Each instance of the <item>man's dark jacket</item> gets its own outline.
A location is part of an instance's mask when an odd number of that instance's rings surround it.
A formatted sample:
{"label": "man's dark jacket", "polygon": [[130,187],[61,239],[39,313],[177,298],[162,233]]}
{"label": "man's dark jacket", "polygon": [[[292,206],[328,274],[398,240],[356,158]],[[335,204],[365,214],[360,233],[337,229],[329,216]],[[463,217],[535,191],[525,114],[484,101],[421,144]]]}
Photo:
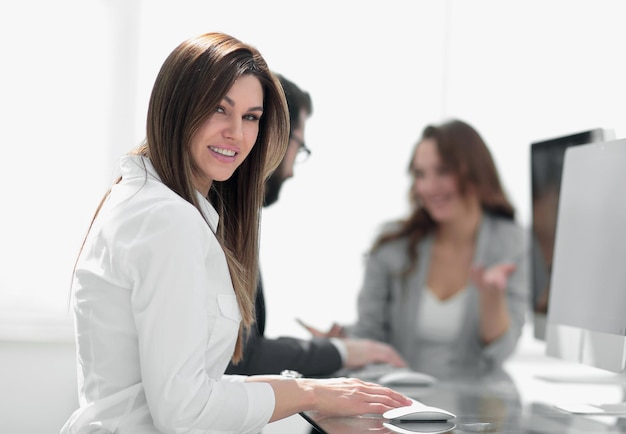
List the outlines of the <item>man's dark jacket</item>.
{"label": "man's dark jacket", "polygon": [[264,337],[266,311],[261,278],[259,278],[255,303],[256,311],[256,323],[251,328],[244,345],[244,357],[236,366],[231,362],[226,370],[226,374],[242,374],[246,375],[265,374],[279,374],[284,370],[295,370],[308,377],[321,377],[330,376],[342,368],[341,355],[335,346],[326,338],[315,338],[306,340],[289,337],[282,337],[271,339]]}

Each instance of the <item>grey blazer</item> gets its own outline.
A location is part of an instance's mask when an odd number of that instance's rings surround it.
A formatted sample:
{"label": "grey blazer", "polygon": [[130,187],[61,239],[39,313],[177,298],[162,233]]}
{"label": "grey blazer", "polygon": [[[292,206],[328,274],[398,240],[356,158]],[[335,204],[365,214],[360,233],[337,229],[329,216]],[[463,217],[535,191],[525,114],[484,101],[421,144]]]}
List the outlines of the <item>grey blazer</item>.
{"label": "grey blazer", "polygon": [[[348,335],[371,338],[389,343],[395,347],[414,370],[422,370],[416,363],[420,348],[420,342],[415,332],[421,292],[425,289],[433,238],[429,235],[418,244],[418,263],[415,271],[404,281],[399,275],[408,260],[406,253],[407,241],[403,239],[387,243],[367,258],[364,282],[358,297],[358,319],[354,325],[347,327]],[[469,284],[462,330],[451,347],[452,357],[452,366],[446,367],[452,371],[461,368],[483,371],[500,367],[505,359],[513,352],[521,334],[529,301],[528,278],[528,255],[525,231],[515,222],[485,213],[480,224],[474,261],[487,267],[503,261],[513,261],[518,268],[510,277],[507,289],[507,304],[511,321],[509,329],[502,337],[488,345],[484,345],[479,338],[479,300],[476,288]]]}

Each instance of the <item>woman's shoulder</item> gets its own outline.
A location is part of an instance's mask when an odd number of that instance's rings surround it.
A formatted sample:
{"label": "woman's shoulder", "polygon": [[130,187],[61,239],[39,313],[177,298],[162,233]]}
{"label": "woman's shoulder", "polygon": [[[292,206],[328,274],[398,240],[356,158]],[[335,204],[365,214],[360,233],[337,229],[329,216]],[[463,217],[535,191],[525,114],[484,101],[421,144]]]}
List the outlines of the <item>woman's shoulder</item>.
{"label": "woman's shoulder", "polygon": [[515,219],[497,215],[490,213],[485,213],[484,217],[487,225],[492,231],[515,234],[519,234],[521,235],[524,231],[523,227],[518,223]]}
{"label": "woman's shoulder", "polygon": [[113,223],[122,227],[135,227],[139,230],[153,230],[169,228],[183,232],[205,224],[203,217],[193,204],[183,198],[164,184],[158,179],[148,175],[124,178],[113,187],[105,208]]}
{"label": "woman's shoulder", "polygon": [[499,249],[516,251],[520,249],[524,249],[526,244],[527,232],[518,222],[513,219],[507,218],[500,216],[496,216],[492,214],[486,214],[484,225],[489,240],[497,240],[496,244]]}
{"label": "woman's shoulder", "polygon": [[402,227],[402,222],[399,220],[390,220],[379,224],[375,232],[375,236],[372,245],[377,247],[371,252],[381,256],[400,256],[405,255],[406,250],[407,238],[403,237],[388,240],[381,244],[378,241],[387,236],[398,232]]}
{"label": "woman's shoulder", "polygon": [[159,180],[148,177],[143,179],[133,178],[122,181],[112,189],[112,197],[117,196],[120,206],[134,208],[138,211],[143,209],[146,214],[153,214],[155,210],[160,210],[164,214],[170,212],[177,216],[180,213],[185,214],[191,212],[195,209],[191,203],[187,201]]}
{"label": "woman's shoulder", "polygon": [[379,224],[377,228],[377,234],[380,236],[384,235],[398,231],[401,227],[401,221],[397,219],[393,220],[391,220],[385,221]]}

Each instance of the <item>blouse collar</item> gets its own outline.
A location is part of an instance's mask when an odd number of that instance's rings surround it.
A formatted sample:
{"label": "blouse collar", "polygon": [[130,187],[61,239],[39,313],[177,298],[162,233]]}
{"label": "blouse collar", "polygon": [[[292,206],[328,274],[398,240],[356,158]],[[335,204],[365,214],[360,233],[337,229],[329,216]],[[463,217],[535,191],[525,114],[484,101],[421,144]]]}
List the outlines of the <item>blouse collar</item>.
{"label": "blouse collar", "polygon": [[[118,176],[130,178],[137,176],[145,176],[162,183],[162,181],[156,171],[150,159],[146,157],[138,155],[126,155],[121,158]],[[202,213],[209,225],[212,231],[216,233],[217,228],[219,221],[219,215],[211,203],[201,193],[196,190],[195,193]]]}

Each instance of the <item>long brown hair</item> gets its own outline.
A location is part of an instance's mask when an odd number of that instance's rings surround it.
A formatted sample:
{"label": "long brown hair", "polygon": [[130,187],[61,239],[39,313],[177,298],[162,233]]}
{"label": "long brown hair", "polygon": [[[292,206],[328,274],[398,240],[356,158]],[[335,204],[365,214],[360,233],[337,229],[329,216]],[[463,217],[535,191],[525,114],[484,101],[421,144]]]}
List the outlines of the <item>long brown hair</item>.
{"label": "long brown hair", "polygon": [[[413,151],[408,169],[411,173],[417,147],[425,140],[430,139],[434,140],[443,163],[455,174],[461,195],[467,195],[470,185],[476,193],[483,210],[492,214],[513,220],[515,216],[515,211],[504,191],[492,156],[485,142],[476,130],[468,124],[459,120],[450,120],[438,126],[427,125]],[[411,186],[409,193],[411,212],[406,219],[400,220],[399,225],[392,231],[383,233],[378,237],[370,251],[373,252],[388,242],[404,238],[408,239],[407,250],[409,262],[401,274],[405,277],[416,268],[417,260],[417,245],[427,235],[435,230],[437,225],[426,209],[422,207]]]}
{"label": "long brown hair", "polygon": [[255,320],[254,306],[258,272],[259,226],[265,180],[278,166],[287,148],[289,133],[289,122],[287,105],[282,87],[257,49],[224,33],[208,33],[187,40],[178,45],[166,59],[157,76],[148,105],[145,142],[130,153],[148,157],[163,183],[202,212],[192,181],[192,175],[197,169],[190,153],[191,138],[205,120],[213,114],[236,79],[244,75],[252,75],[259,79],[264,93],[263,110],[257,140],[249,155],[228,180],[212,183],[208,198],[221,217],[216,234],[225,254],[242,317],[242,321],[236,346],[232,359],[235,363],[242,359],[243,351],[243,336]]}

